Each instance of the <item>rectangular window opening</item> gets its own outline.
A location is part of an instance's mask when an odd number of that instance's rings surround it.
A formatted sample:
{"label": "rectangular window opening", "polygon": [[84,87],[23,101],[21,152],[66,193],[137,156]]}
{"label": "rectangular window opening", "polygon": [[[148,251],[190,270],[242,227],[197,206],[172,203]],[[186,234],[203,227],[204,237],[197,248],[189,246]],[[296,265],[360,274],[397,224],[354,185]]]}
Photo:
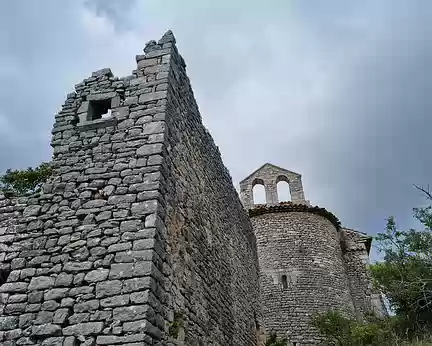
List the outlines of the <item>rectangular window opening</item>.
{"label": "rectangular window opening", "polygon": [[282,285],[284,289],[287,289],[288,287],[287,277],[286,275],[282,275]]}
{"label": "rectangular window opening", "polygon": [[111,99],[107,99],[103,100],[100,100],[90,101],[88,111],[87,120],[90,121],[101,119],[110,118],[111,116]]}
{"label": "rectangular window opening", "polygon": [[9,275],[11,271],[6,269],[0,269],[0,286],[6,283]]}

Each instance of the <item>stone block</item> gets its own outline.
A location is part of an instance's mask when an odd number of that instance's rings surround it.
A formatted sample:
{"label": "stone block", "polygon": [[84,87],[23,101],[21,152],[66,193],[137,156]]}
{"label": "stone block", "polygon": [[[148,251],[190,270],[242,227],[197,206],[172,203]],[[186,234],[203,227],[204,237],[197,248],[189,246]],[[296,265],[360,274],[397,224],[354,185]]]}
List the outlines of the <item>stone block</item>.
{"label": "stone block", "polygon": [[153,239],[140,239],[142,240],[138,240],[134,241],[133,246],[133,250],[146,250],[153,249],[155,244],[155,240]]}
{"label": "stone block", "polygon": [[146,144],[137,149],[136,153],[138,157],[143,157],[162,153],[163,146],[164,145],[160,143],[157,143],[153,144]]}
{"label": "stone block", "polygon": [[131,214],[134,215],[146,215],[154,213],[157,211],[158,204],[157,200],[150,200],[141,202],[135,203],[133,203],[131,207]]}
{"label": "stone block", "polygon": [[54,278],[52,277],[41,276],[39,277],[33,277],[28,287],[28,290],[31,291],[37,290],[41,290],[53,287],[54,283]]}
{"label": "stone block", "polygon": [[96,285],[96,297],[99,298],[116,295],[120,293],[122,290],[122,282],[119,280],[109,280],[111,281],[98,282]]}
{"label": "stone block", "polygon": [[86,281],[90,283],[92,283],[106,280],[109,274],[109,270],[107,269],[96,269],[87,273],[84,279]]}
{"label": "stone block", "polygon": [[23,217],[27,217],[34,216],[40,215],[39,214],[41,210],[41,206],[37,205],[30,205],[26,207],[23,212]]}
{"label": "stone block", "polygon": [[103,326],[103,322],[87,322],[85,323],[81,323],[63,328],[63,335],[67,336],[71,335],[78,336],[97,335],[102,332]]}
{"label": "stone block", "polygon": [[53,321],[54,312],[50,311],[42,311],[38,312],[36,319],[35,318],[34,324],[38,325],[49,324],[47,323],[52,323]]}
{"label": "stone block", "polygon": [[44,300],[58,300],[63,298],[66,297],[67,293],[69,290],[69,288],[54,288],[47,291],[44,296]]}
{"label": "stone block", "polygon": [[143,132],[141,132],[145,135],[147,135],[159,133],[163,133],[165,130],[165,122],[163,121],[152,121],[154,122],[149,122],[144,124],[143,127]]}
{"label": "stone block", "polygon": [[10,330],[14,329],[18,326],[19,318],[18,316],[0,316],[0,331]]}
{"label": "stone block", "polygon": [[77,302],[74,306],[74,312],[77,313],[85,312],[90,311],[94,311],[98,309],[99,307],[99,300],[94,299],[94,300],[85,301],[78,303]]}
{"label": "stone block", "polygon": [[43,325],[33,326],[32,329],[32,334],[36,336],[47,336],[60,335],[61,333],[61,328],[59,325],[51,324],[45,324]]}
{"label": "stone block", "polygon": [[113,77],[113,74],[110,68],[104,68],[99,70],[98,70],[92,73],[92,77],[97,77],[104,76]]}
{"label": "stone block", "polygon": [[63,324],[66,322],[70,314],[70,310],[66,308],[62,308],[55,311],[53,318],[53,323],[62,325]]}
{"label": "stone block", "polygon": [[114,308],[113,313],[113,319],[124,322],[127,321],[134,321],[144,319],[148,316],[149,311],[151,311],[151,308],[147,305],[137,305],[133,306],[121,307]]}
{"label": "stone block", "polygon": [[120,231],[123,232],[133,232],[139,230],[142,226],[142,221],[140,220],[130,220],[126,221],[122,221],[120,225]]}
{"label": "stone block", "polygon": [[66,272],[76,272],[85,271],[91,269],[93,264],[92,262],[66,262],[63,269]]}
{"label": "stone block", "polygon": [[80,106],[77,112],[78,114],[81,113],[87,113],[88,111],[89,102],[87,101],[83,101]]}
{"label": "stone block", "polygon": [[36,317],[36,314],[32,313],[29,313],[25,314],[21,314],[19,317],[19,328],[24,329],[32,325],[33,324]]}
{"label": "stone block", "polygon": [[117,95],[116,92],[107,92],[109,93],[104,93],[92,94],[88,95],[87,98],[88,101],[92,101],[105,100],[110,99],[116,96]]}
{"label": "stone block", "polygon": [[100,303],[101,307],[103,308],[112,307],[116,307],[128,305],[129,301],[129,295],[127,294],[123,294],[125,295],[121,295],[109,297],[101,300]]}
{"label": "stone block", "polygon": [[112,205],[116,205],[126,203],[132,203],[136,201],[136,195],[134,194],[127,194],[123,195],[114,195],[109,197],[108,200],[108,204]]}
{"label": "stone block", "polygon": [[108,253],[119,252],[131,249],[132,248],[132,244],[129,242],[127,243],[121,243],[110,245],[108,248]]}
{"label": "stone block", "polygon": [[63,286],[67,287],[71,285],[73,280],[73,274],[69,274],[65,273],[62,272],[61,274],[60,272],[55,281],[54,286],[59,287],[59,286]]}
{"label": "stone block", "polygon": [[72,315],[68,318],[69,322],[69,324],[76,324],[84,322],[88,322],[90,319],[90,313],[86,312],[87,313],[76,313]]}
{"label": "stone block", "polygon": [[154,92],[145,94],[141,94],[139,97],[139,103],[142,104],[146,104],[144,103],[155,101],[166,98],[167,96],[167,91],[156,91],[158,92]]}
{"label": "stone block", "polygon": [[116,253],[115,258],[115,262],[120,263],[127,263],[145,261],[152,261],[154,256],[153,250],[144,250],[140,251],[132,251],[120,252]]}

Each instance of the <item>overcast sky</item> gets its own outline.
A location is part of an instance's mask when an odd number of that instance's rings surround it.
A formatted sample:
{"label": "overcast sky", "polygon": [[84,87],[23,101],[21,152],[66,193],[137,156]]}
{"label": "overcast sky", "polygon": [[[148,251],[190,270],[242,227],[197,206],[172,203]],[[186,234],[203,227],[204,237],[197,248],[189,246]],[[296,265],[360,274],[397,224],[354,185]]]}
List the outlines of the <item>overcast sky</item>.
{"label": "overcast sky", "polygon": [[270,162],[302,174],[306,197],[313,203],[325,207],[336,214],[346,226],[374,234],[383,229],[387,215],[396,215],[402,227],[412,226],[411,208],[426,202],[411,184],[432,184],[432,164],[430,159],[432,112],[432,0],[379,0],[348,1],[284,0],[263,1],[143,0],[69,0],[16,0],[1,2],[0,20],[0,171],[34,165],[51,158],[50,133],[55,114],[74,85],[99,68],[110,67],[117,76],[129,75],[135,67],[135,55],[140,54],[147,40],[158,39],[169,28],[175,33],[179,50],[186,60],[188,73],[205,123],[219,147],[236,184],[263,163]]}

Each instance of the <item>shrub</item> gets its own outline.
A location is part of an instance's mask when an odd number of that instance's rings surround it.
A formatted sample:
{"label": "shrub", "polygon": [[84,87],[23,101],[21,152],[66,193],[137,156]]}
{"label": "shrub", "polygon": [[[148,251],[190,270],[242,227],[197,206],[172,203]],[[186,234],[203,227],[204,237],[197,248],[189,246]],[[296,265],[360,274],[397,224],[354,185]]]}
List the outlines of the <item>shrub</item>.
{"label": "shrub", "polygon": [[359,322],[354,319],[347,318],[337,311],[329,311],[329,312],[316,315],[312,318],[312,323],[326,339],[329,344],[341,346],[363,346],[367,345],[374,346],[397,345],[397,336],[394,330],[394,322],[392,318],[379,319],[373,316],[368,316],[368,320],[364,322]]}
{"label": "shrub", "polygon": [[265,346],[287,346],[287,340],[285,339],[279,339],[279,341],[276,333],[270,333],[270,334],[266,342]]}
{"label": "shrub", "polygon": [[34,169],[30,167],[25,170],[16,170],[8,169],[4,175],[0,176],[0,188],[5,194],[10,196],[15,195],[22,195],[28,193],[33,193],[39,190],[42,184],[50,177],[52,173],[52,169],[48,163],[43,163]]}

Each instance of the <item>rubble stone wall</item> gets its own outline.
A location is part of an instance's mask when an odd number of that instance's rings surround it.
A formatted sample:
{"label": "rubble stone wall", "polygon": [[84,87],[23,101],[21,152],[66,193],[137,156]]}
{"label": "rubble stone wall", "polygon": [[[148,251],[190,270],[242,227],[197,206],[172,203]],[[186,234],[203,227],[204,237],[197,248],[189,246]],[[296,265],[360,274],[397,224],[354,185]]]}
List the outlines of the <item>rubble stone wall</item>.
{"label": "rubble stone wall", "polygon": [[367,267],[369,260],[369,255],[366,246],[359,233],[349,229],[341,229],[340,235],[343,252],[343,256],[350,287],[352,299],[355,307],[357,318],[363,319],[365,315],[371,312],[372,306],[372,300],[371,296],[372,292],[372,287],[371,278],[368,272]]}
{"label": "rubble stone wall", "polygon": [[300,345],[306,345],[319,344],[322,340],[317,331],[311,327],[310,318],[314,313],[337,309],[353,316],[354,310],[342,256],[338,231],[332,223],[322,216],[306,212],[277,212],[252,216],[251,220],[256,234],[261,276],[263,312],[267,332],[273,331],[282,336],[287,336],[290,342],[295,342]]}
{"label": "rubble stone wall", "polygon": [[222,161],[220,153],[211,136],[202,124],[201,117],[185,69],[185,65],[181,56],[172,52],[167,105],[166,162],[166,193],[165,198],[167,237],[167,272],[169,277],[167,290],[172,298],[171,314],[183,322],[176,338],[185,345],[204,345],[245,346],[257,344],[257,333],[260,317],[258,266],[255,238],[250,220],[241,203],[229,173]]}
{"label": "rubble stone wall", "polygon": [[[0,291],[9,295],[0,320],[0,334],[3,345],[101,345],[138,343],[156,345],[163,337],[165,318],[159,298],[164,294],[157,289],[162,286],[161,263],[158,256],[159,238],[155,223],[159,202],[160,167],[164,127],[163,116],[159,109],[164,103],[167,81],[166,69],[160,48],[158,52],[137,56],[138,68],[132,75],[121,79],[114,77],[109,69],[102,69],[75,86],[75,92],[69,94],[61,110],[55,117],[52,141],[54,174],[38,194],[29,197],[21,217],[17,219],[15,240],[13,244],[14,256],[10,263],[12,271]],[[108,104],[112,113],[106,117],[91,118],[101,103]]]}
{"label": "rubble stone wall", "polygon": [[[54,174],[38,193],[28,197],[25,205],[0,197],[0,264],[0,268],[11,268],[6,282],[0,286],[0,343],[5,346],[26,345],[168,345],[174,343],[181,345],[255,345],[256,332],[254,317],[258,297],[257,268],[254,238],[251,225],[239,202],[230,178],[222,164],[210,136],[201,124],[198,113],[188,116],[183,112],[193,112],[196,107],[172,33],[168,32],[159,42],[151,41],[145,46],[144,55],[137,55],[137,68],[129,77],[115,78],[109,68],[100,70],[77,85],[55,117],[52,141]],[[175,233],[180,230],[176,225],[178,215],[184,215],[187,221],[180,239]],[[183,311],[185,323],[178,323],[179,308]],[[184,341],[175,333],[176,328],[185,333]],[[185,264],[186,278],[178,268]],[[191,206],[197,207],[191,216]]]}

